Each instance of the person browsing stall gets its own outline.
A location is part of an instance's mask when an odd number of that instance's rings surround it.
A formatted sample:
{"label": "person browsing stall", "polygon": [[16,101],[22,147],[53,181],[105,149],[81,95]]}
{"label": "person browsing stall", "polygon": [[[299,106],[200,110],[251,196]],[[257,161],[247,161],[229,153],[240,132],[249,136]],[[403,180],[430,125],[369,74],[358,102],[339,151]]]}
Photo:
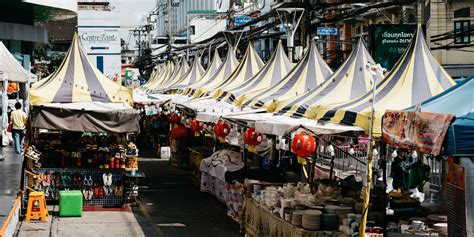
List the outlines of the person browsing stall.
{"label": "person browsing stall", "polygon": [[16,102],[15,106],[15,110],[11,113],[11,117],[10,120],[12,124],[12,134],[14,141],[15,151],[19,154],[20,154],[22,149],[24,136],[24,132],[26,125],[27,117],[26,113],[22,110],[22,107],[20,102]]}

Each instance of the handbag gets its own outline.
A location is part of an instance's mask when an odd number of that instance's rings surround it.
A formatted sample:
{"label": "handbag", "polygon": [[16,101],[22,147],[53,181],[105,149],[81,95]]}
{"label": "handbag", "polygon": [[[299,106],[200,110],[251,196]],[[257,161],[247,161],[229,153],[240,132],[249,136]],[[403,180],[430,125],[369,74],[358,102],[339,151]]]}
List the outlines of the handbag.
{"label": "handbag", "polygon": [[11,132],[10,133],[13,131],[12,123],[9,123],[8,127],[7,128],[7,132]]}

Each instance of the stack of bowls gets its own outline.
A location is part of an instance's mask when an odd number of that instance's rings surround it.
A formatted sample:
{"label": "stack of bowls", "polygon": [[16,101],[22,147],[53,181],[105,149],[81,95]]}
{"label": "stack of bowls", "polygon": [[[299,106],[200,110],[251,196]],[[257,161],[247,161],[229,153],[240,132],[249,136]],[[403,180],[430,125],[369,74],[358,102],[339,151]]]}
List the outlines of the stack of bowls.
{"label": "stack of bowls", "polygon": [[301,227],[302,223],[303,213],[303,211],[299,210],[295,210],[292,215],[291,222],[292,225],[297,227]]}
{"label": "stack of bowls", "polygon": [[316,231],[321,229],[321,218],[322,212],[317,210],[306,210],[303,212],[302,225],[302,226],[304,229]]}
{"label": "stack of bowls", "polygon": [[332,231],[337,230],[338,226],[338,218],[336,214],[322,214],[321,219],[321,225],[322,229],[328,231]]}
{"label": "stack of bowls", "polygon": [[339,206],[335,205],[326,205],[325,208],[327,213],[332,214],[336,214],[336,210],[340,208]]}
{"label": "stack of bowls", "polygon": [[339,223],[342,224],[343,220],[347,218],[348,214],[353,213],[353,208],[351,207],[341,207],[335,210],[335,211],[339,219]]}

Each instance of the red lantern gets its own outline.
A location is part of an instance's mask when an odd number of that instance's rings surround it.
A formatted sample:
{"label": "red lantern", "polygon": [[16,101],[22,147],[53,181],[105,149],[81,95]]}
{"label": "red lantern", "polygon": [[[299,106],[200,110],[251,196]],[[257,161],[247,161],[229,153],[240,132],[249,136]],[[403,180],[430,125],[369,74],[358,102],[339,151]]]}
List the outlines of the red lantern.
{"label": "red lantern", "polygon": [[169,135],[172,138],[176,140],[180,139],[187,136],[188,132],[187,128],[183,125],[177,125],[176,127],[170,130]]}
{"label": "red lantern", "polygon": [[219,121],[215,124],[214,128],[214,132],[215,134],[219,139],[221,143],[223,143],[225,142],[225,138],[230,132],[230,125],[229,125],[223,121]]}
{"label": "red lantern", "polygon": [[262,141],[263,139],[263,135],[259,132],[255,131],[255,129],[253,128],[248,128],[243,134],[243,138],[244,142],[248,145],[248,151],[252,153],[256,152],[255,151],[255,146],[259,145]]}
{"label": "red lantern", "polygon": [[175,127],[180,123],[181,119],[181,117],[176,113],[172,113],[169,117],[170,124],[171,122],[173,125],[173,127]]}
{"label": "red lantern", "polygon": [[197,138],[199,136],[201,131],[203,130],[204,126],[204,124],[196,119],[192,119],[190,122],[190,127],[191,129],[194,133]]}
{"label": "red lantern", "polygon": [[305,158],[311,155],[315,150],[316,146],[316,142],[314,138],[310,135],[306,134],[305,132],[301,132],[294,137],[292,141],[292,151],[297,155],[298,159],[298,163],[302,164],[306,164],[306,160]]}

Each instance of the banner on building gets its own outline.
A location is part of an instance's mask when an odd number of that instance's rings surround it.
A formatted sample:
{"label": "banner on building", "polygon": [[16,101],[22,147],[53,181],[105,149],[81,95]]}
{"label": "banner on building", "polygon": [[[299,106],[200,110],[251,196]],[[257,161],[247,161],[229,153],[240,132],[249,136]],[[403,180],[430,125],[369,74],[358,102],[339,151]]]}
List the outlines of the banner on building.
{"label": "banner on building", "polygon": [[439,155],[447,130],[455,115],[447,114],[442,114],[425,112],[421,112],[417,108],[414,112],[387,110],[383,116],[382,129],[382,134],[384,142],[393,146],[406,149],[415,150],[429,154]]}
{"label": "banner on building", "polygon": [[371,25],[370,27],[369,40],[371,52],[375,62],[380,63],[382,67],[388,70],[392,69],[400,57],[402,56],[412,39],[416,30],[417,25],[408,25],[386,24],[382,24],[380,25]]}

